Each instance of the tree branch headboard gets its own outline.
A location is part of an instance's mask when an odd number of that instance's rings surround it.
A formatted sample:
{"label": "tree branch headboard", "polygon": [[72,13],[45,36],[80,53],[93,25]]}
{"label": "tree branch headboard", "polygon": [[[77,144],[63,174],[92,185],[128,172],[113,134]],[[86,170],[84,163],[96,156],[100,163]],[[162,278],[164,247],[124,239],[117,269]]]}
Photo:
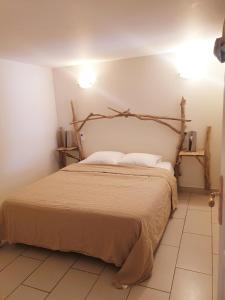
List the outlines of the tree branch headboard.
{"label": "tree branch headboard", "polygon": [[[161,116],[146,114],[140,114],[132,113],[129,109],[125,111],[121,111],[111,108],[107,108],[115,114],[108,115],[96,113],[90,113],[85,119],[81,120],[77,120],[76,116],[73,102],[71,100],[71,107],[72,111],[73,119],[71,124],[73,125],[75,133],[76,143],[78,148],[79,154],[80,159],[84,159],[85,157],[81,139],[80,134],[81,129],[84,127],[87,122],[97,120],[105,119],[124,118],[128,118],[130,117],[138,119],[142,121],[152,121],[167,127],[175,133],[179,135],[179,139],[176,152],[175,169],[175,173],[179,173],[179,152],[181,151],[185,136],[186,123],[192,121],[186,119],[185,112],[185,108],[186,100],[182,97],[180,104],[180,118],[169,117],[165,116]],[[178,129],[169,123],[168,121],[179,122],[180,124],[180,129]]]}

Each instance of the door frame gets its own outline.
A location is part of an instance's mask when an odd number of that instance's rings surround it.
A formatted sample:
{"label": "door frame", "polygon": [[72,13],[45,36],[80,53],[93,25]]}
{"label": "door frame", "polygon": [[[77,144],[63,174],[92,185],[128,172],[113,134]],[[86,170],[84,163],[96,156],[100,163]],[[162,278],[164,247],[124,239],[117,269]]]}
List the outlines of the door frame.
{"label": "door frame", "polygon": [[[218,267],[219,271],[218,284],[218,300],[224,300],[225,298],[225,192],[224,187],[222,190],[223,192],[221,204],[222,204],[221,210],[222,208],[222,223],[219,227],[219,263]],[[221,174],[223,177],[223,185],[225,188],[225,76],[224,79],[224,91],[223,112],[223,123],[222,138],[221,159]]]}

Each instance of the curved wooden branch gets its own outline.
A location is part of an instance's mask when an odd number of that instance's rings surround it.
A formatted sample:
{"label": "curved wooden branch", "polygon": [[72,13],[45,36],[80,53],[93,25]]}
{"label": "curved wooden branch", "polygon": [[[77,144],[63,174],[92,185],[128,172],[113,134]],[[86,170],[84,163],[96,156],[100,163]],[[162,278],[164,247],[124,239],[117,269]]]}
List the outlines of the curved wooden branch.
{"label": "curved wooden branch", "polygon": [[82,144],[81,139],[78,128],[76,121],[76,118],[74,106],[72,101],[70,102],[71,106],[73,121],[72,123],[74,128],[75,136],[76,140],[75,138],[75,143],[76,143],[78,147],[79,157],[80,160],[84,159],[84,153]]}
{"label": "curved wooden branch", "polygon": [[[153,121],[163,125],[169,128],[178,134],[181,134],[181,130],[179,130],[167,122],[166,121],[173,121],[185,122],[189,122],[192,120],[187,120],[183,119],[167,117],[163,116],[157,116],[145,114],[139,114],[131,113],[129,109],[125,111],[120,111],[112,108],[108,108],[111,110],[115,112],[115,114],[114,115],[110,115],[98,114],[90,113],[85,119],[77,121],[74,121],[70,124],[77,124],[81,123],[81,125],[76,129],[79,131],[81,130],[86,123],[86,122],[94,120],[105,119],[111,119],[121,117],[127,117],[125,118],[131,117],[136,118],[143,121]],[[165,121],[162,120],[167,120]]]}
{"label": "curved wooden branch", "polygon": [[[181,117],[179,118],[170,117],[162,116],[158,116],[146,114],[139,114],[131,113],[129,109],[124,111],[120,111],[110,107],[108,109],[114,112],[114,114],[108,115],[96,113],[90,113],[85,119],[81,120],[76,120],[75,112],[72,101],[71,102],[72,111],[73,115],[73,120],[71,123],[74,127],[77,142],[80,156],[80,160],[84,158],[84,153],[81,141],[80,135],[80,131],[87,122],[95,120],[106,119],[111,119],[125,117],[125,118],[132,117],[144,121],[152,121],[163,125],[167,127],[179,135],[179,139],[176,151],[175,166],[175,174],[178,180],[180,173],[180,159],[179,154],[182,148],[184,140],[185,135],[186,123],[192,121],[185,118],[185,101],[183,97],[180,105],[180,109]],[[180,129],[178,129],[169,123],[168,121],[175,121],[180,123]]]}
{"label": "curved wooden branch", "polygon": [[175,175],[178,181],[180,174],[181,176],[180,165],[180,159],[179,154],[182,149],[185,137],[186,124],[185,115],[185,108],[186,100],[182,97],[181,103],[180,104],[181,120],[180,135],[178,144],[176,153],[175,164]]}
{"label": "curved wooden branch", "polygon": [[[158,116],[146,114],[140,114],[142,115],[138,115],[138,116],[149,118],[155,118],[164,120],[177,121],[182,121],[182,119],[180,118],[175,118],[163,116]],[[110,107],[108,107],[108,109],[120,114],[124,114],[130,112],[130,110],[129,109],[123,112],[121,112]],[[185,120],[185,122],[191,122],[191,120]],[[134,115],[133,113],[132,115]]]}
{"label": "curved wooden branch", "polygon": [[81,121],[76,121],[71,123],[73,124],[76,123],[81,123],[81,125],[76,129],[79,131],[81,130],[86,123],[86,122],[95,120],[106,119],[112,119],[120,117],[133,117],[143,121],[153,121],[161,124],[166,126],[171,129],[178,134],[180,134],[180,131],[173,126],[168,123],[161,120],[157,118],[149,117],[143,117],[138,115],[132,114],[121,114],[108,116],[96,114],[90,113],[85,119]]}

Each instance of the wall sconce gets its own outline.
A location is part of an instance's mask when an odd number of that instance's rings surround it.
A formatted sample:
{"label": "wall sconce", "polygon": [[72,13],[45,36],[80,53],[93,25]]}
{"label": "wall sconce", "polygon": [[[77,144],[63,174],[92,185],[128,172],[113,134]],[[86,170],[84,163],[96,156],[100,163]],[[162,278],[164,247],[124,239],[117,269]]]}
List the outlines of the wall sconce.
{"label": "wall sconce", "polygon": [[176,61],[175,63],[179,73],[180,77],[186,79],[191,79],[195,80],[203,78],[205,76],[207,65],[209,60],[209,56],[211,53],[210,44],[202,41],[192,41],[190,42],[185,44],[177,49],[175,55],[176,53]]}
{"label": "wall sconce", "polygon": [[82,88],[89,88],[93,86],[95,84],[96,80],[96,75],[93,70],[89,67],[85,67],[87,66],[81,68],[80,73],[78,79],[78,85]]}

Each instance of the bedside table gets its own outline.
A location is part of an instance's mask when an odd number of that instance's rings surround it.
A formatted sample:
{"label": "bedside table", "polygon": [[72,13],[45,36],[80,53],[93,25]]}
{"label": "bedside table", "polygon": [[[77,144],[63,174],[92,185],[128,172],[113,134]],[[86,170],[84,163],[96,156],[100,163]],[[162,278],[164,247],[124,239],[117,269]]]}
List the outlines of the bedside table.
{"label": "bedside table", "polygon": [[206,135],[204,149],[193,152],[187,151],[180,151],[179,154],[179,161],[178,165],[180,165],[182,163],[182,159],[185,157],[192,157],[196,159],[201,165],[203,169],[204,179],[204,184],[205,190],[209,190],[211,189],[210,170],[210,153],[209,144],[211,131],[211,127],[207,127],[206,131]]}
{"label": "bedside table", "polygon": [[[72,158],[77,161],[80,161],[78,147],[70,147],[68,148],[64,147],[60,147],[55,150],[58,152],[59,152],[59,167],[62,168],[66,166],[66,158],[68,157]],[[78,156],[73,155],[77,152]]]}

